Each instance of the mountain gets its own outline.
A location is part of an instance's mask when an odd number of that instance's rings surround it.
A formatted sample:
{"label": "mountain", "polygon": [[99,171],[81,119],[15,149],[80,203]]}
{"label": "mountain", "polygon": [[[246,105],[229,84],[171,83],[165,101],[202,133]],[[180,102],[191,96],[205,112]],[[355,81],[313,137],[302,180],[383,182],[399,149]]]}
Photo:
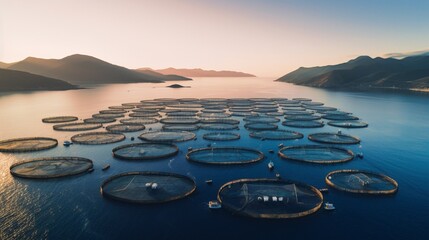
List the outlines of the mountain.
{"label": "mountain", "polygon": [[182,80],[191,80],[193,79],[189,78],[173,74],[171,74],[165,75],[157,72],[149,68],[138,68],[140,69],[135,69],[135,71],[148,75],[155,77],[157,77],[166,81],[175,80],[177,81]]}
{"label": "mountain", "polygon": [[75,54],[61,59],[45,59],[29,57],[19,62],[9,65],[7,69],[29,72],[35,74],[44,76],[63,80],[73,84],[94,84],[117,83],[158,82],[163,82],[164,79],[159,77],[134,71],[120,66],[114,65],[91,56]]}
{"label": "mountain", "polygon": [[168,75],[172,74],[175,75],[179,75],[189,77],[257,77],[254,75],[250,74],[241,72],[231,71],[220,71],[197,69],[184,69],[166,68],[168,69],[153,70],[155,71],[162,74]]}
{"label": "mountain", "polygon": [[7,68],[10,64],[2,62],[0,62],[0,69],[3,68]]}
{"label": "mountain", "polygon": [[5,69],[0,69],[0,92],[17,91],[24,91],[47,90],[62,90],[77,89],[77,87],[66,82],[61,80],[46,77],[25,72],[18,71]]}
{"label": "mountain", "polygon": [[386,58],[373,58],[366,56],[362,56],[342,64],[307,68],[302,67],[276,80],[277,81],[288,82],[300,85],[315,87],[346,89],[359,89],[382,88],[398,88],[402,89],[419,88],[429,88],[429,56],[420,55],[418,56],[407,57],[402,59]]}

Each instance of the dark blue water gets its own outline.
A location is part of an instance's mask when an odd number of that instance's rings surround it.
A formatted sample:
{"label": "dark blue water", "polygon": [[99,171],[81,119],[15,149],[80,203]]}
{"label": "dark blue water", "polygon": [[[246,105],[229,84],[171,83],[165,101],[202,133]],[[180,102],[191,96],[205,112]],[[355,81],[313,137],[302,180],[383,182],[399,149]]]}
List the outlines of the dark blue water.
{"label": "dark blue water", "polygon": [[[283,160],[267,151],[271,149],[277,150],[277,144],[294,145],[310,143],[307,139],[308,133],[337,131],[338,128],[328,126],[318,129],[302,129],[285,127],[279,124],[279,128],[299,131],[305,135],[305,139],[288,141],[262,141],[249,137],[241,121],[239,132],[242,138],[238,141],[216,142],[216,146],[231,145],[252,147],[263,151],[267,158],[259,163],[241,166],[216,167],[190,163],[185,158],[186,148],[205,147],[210,142],[202,139],[202,135],[209,131],[201,130],[196,131],[198,140],[178,143],[181,152],[175,157],[157,161],[135,162],[113,159],[111,149],[119,145],[130,143],[129,137],[139,133],[126,134],[128,139],[120,143],[97,146],[72,145],[69,149],[62,146],[50,150],[28,154],[0,154],[0,239],[226,239],[312,239],[316,238],[337,239],[429,239],[429,96],[422,94],[389,93],[373,92],[369,93],[337,92],[295,86],[264,80],[264,88],[232,95],[230,90],[201,94],[204,89],[198,82],[184,92],[169,92],[167,96],[163,89],[153,89],[153,85],[111,85],[93,89],[62,92],[44,92],[1,96],[0,139],[28,136],[51,136],[63,141],[76,133],[55,133],[49,125],[41,123],[40,118],[61,113],[76,115],[84,118],[108,106],[158,97],[285,97],[308,97],[345,111],[352,112],[370,124],[368,128],[361,129],[341,130],[345,133],[360,137],[365,158],[335,165],[314,165]],[[207,202],[216,198],[219,187],[228,181],[240,178],[273,178],[275,174],[267,169],[267,162],[274,160],[276,170],[285,178],[307,183],[317,187],[325,187],[324,178],[328,172],[339,169],[364,169],[383,173],[395,179],[399,185],[399,191],[394,196],[370,196],[350,194],[331,189],[324,199],[334,203],[337,209],[331,213],[321,210],[309,216],[297,219],[272,220],[252,219],[233,214],[223,209],[213,211],[208,209]],[[127,171],[150,171],[148,170],[173,172],[187,175],[195,179],[198,188],[190,197],[174,202],[150,206],[122,203],[103,198],[100,193],[100,185],[108,176]],[[9,173],[9,166],[18,161],[35,157],[71,155],[93,159],[96,170],[92,173],[73,177],[42,181],[13,178]],[[108,163],[112,167],[107,171],[101,171],[101,167]],[[205,179],[213,179],[213,185],[206,185]],[[240,93],[237,82],[231,88]],[[358,146],[347,146],[350,150],[357,151]],[[215,80],[201,80],[210,83]]]}

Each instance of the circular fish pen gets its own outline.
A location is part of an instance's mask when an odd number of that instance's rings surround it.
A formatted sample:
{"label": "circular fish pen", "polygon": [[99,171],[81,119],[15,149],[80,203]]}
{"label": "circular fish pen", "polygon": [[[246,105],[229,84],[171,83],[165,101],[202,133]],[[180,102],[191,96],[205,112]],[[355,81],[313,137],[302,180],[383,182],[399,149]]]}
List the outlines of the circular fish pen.
{"label": "circular fish pen", "polygon": [[131,113],[130,112],[129,117],[138,118],[140,117],[143,118],[160,117],[160,114],[156,112],[154,113],[149,113],[137,112],[133,112],[135,113]]}
{"label": "circular fish pen", "polygon": [[196,135],[194,133],[187,131],[157,131],[153,132],[149,132],[143,133],[138,137],[142,140],[153,142],[181,142],[188,141],[194,139]]}
{"label": "circular fish pen", "polygon": [[99,113],[102,114],[124,114],[128,112],[126,110],[116,109],[110,109],[108,110],[100,110]]}
{"label": "circular fish pen", "polygon": [[263,153],[254,149],[242,147],[211,147],[207,148],[203,148],[197,149],[190,151],[186,154],[186,159],[192,162],[215,165],[227,165],[246,164],[256,162],[261,160],[265,157]]}
{"label": "circular fish pen", "polygon": [[136,106],[130,105],[123,105],[121,106],[110,106],[107,108],[112,109],[127,110],[132,109]]}
{"label": "circular fish pen", "polygon": [[199,124],[200,129],[209,130],[235,130],[239,128],[238,125],[234,124],[222,123],[209,123],[207,124]]}
{"label": "circular fish pen", "polygon": [[146,204],[163,203],[185,198],[194,192],[196,188],[196,185],[194,180],[187,176],[172,173],[160,172],[128,172],[112,176],[104,181],[101,186],[101,192],[103,196],[116,200],[134,203]]}
{"label": "circular fish pen", "polygon": [[133,118],[121,119],[120,122],[127,125],[138,125],[153,124],[158,122],[159,121],[155,118],[151,118],[137,117],[131,117]]}
{"label": "circular fish pen", "polygon": [[280,121],[280,119],[275,117],[265,116],[256,116],[252,117],[246,117],[242,120],[244,121],[252,123],[276,123]]}
{"label": "circular fish pen", "polygon": [[25,152],[38,151],[53,148],[57,146],[58,145],[58,141],[56,139],[43,137],[34,137],[32,138],[20,138],[4,140],[0,141],[0,152]]}
{"label": "circular fish pen", "polygon": [[204,112],[196,114],[201,118],[227,118],[231,117],[231,115],[227,113],[211,113]]}
{"label": "circular fish pen", "polygon": [[323,164],[330,164],[346,162],[351,160],[354,158],[354,154],[352,151],[342,148],[330,146],[314,145],[299,145],[297,146],[289,146],[281,148],[278,152],[279,156],[284,159],[305,162]]}
{"label": "circular fish pen", "polygon": [[275,130],[279,127],[277,125],[272,123],[268,123],[252,122],[253,123],[248,123],[244,125],[245,128],[251,130]]}
{"label": "circular fish pen", "polygon": [[119,146],[112,150],[113,156],[120,159],[133,160],[148,160],[155,159],[164,158],[176,155],[179,150],[177,146],[173,144],[163,143],[137,143],[135,144],[131,144]]}
{"label": "circular fish pen", "polygon": [[116,119],[104,118],[89,118],[87,119],[83,119],[84,123],[111,123],[116,121]]}
{"label": "circular fish pen", "polygon": [[84,133],[75,135],[71,137],[72,142],[74,143],[88,145],[93,145],[106,144],[118,142],[122,141],[126,138],[125,135],[119,133],[99,132],[90,132],[88,133]]}
{"label": "circular fish pen", "polygon": [[139,125],[117,124],[113,124],[115,125],[110,125],[106,127],[106,130],[113,133],[134,132],[141,131],[145,129],[145,126],[143,125]]}
{"label": "circular fish pen", "polygon": [[249,217],[258,218],[271,218],[275,219],[284,218],[295,218],[307,216],[317,211],[321,208],[323,201],[323,196],[319,190],[312,186],[301,183],[289,181],[272,179],[240,179],[223,184],[218,192],[218,200],[224,208],[234,213]]}
{"label": "circular fish pen", "polygon": [[299,128],[319,128],[324,126],[324,123],[320,121],[302,121],[286,120],[288,121],[283,121],[282,124],[284,126]]}
{"label": "circular fish pen", "polygon": [[72,122],[78,120],[78,117],[72,116],[55,116],[57,117],[52,117],[44,118],[43,117],[42,122],[47,123],[57,123]]}
{"label": "circular fish pen", "polygon": [[393,179],[385,175],[377,173],[367,171],[357,170],[339,170],[328,173],[325,179],[326,182],[329,186],[339,190],[353,193],[368,194],[380,195],[387,194],[393,194],[397,192],[398,188],[398,183]]}
{"label": "circular fish pen", "polygon": [[355,144],[360,143],[360,139],[356,137],[349,135],[337,133],[316,133],[308,135],[308,139],[312,141],[321,143],[338,144]]}
{"label": "circular fish pen", "polygon": [[85,131],[97,129],[102,127],[102,124],[100,123],[69,123],[67,124],[62,124],[54,125],[53,128],[54,130],[61,131]]}
{"label": "circular fish pen", "polygon": [[309,102],[313,100],[309,98],[303,98],[299,97],[297,98],[292,98],[293,101],[299,101],[300,102],[304,101],[305,102]]}
{"label": "circular fish pen", "polygon": [[195,117],[196,115],[196,113],[195,112],[179,111],[176,111],[172,112],[168,112],[167,111],[166,116],[171,117]]}
{"label": "circular fish pen", "polygon": [[311,115],[314,113],[309,111],[303,110],[304,111],[297,110],[287,110],[283,113],[287,116],[302,115]]}
{"label": "circular fish pen", "polygon": [[111,113],[107,114],[101,113],[97,113],[99,114],[93,114],[92,117],[95,118],[110,118],[108,119],[115,118],[119,118],[124,117],[124,114],[115,114]]}
{"label": "circular fish pen", "polygon": [[197,118],[164,118],[160,120],[161,123],[166,124],[195,124],[199,122],[199,119]]}
{"label": "circular fish pen", "polygon": [[337,127],[346,128],[364,128],[368,127],[368,124],[364,122],[356,121],[330,121],[329,120],[328,125]]}
{"label": "circular fish pen", "polygon": [[285,118],[286,120],[297,121],[312,121],[321,119],[321,117],[316,115],[286,115]]}
{"label": "circular fish pen", "polygon": [[240,135],[235,133],[225,132],[210,132],[212,133],[207,133],[203,135],[203,139],[213,141],[229,141],[236,140],[240,139]]}
{"label": "circular fish pen", "polygon": [[257,131],[249,133],[250,137],[262,139],[273,140],[286,140],[299,139],[303,138],[303,134],[297,132],[286,130],[268,130],[264,131]]}
{"label": "circular fish pen", "polygon": [[332,114],[325,114],[327,115],[323,115],[322,118],[329,120],[335,120],[346,121],[355,120],[359,120],[359,118],[355,116],[349,115]]}
{"label": "circular fish pen", "polygon": [[51,157],[47,158],[42,158],[34,159],[29,161],[19,162],[14,164],[10,167],[10,171],[13,176],[24,178],[41,179],[57,178],[75,175],[83,173],[93,168],[93,162],[89,159],[77,157]]}
{"label": "circular fish pen", "polygon": [[200,123],[205,124],[215,124],[220,123],[225,124],[238,125],[240,122],[240,120],[234,119],[219,119],[213,118],[215,119],[200,119]]}
{"label": "circular fish pen", "polygon": [[166,124],[162,126],[162,129],[168,131],[195,131],[199,129],[199,127],[198,125],[190,124]]}

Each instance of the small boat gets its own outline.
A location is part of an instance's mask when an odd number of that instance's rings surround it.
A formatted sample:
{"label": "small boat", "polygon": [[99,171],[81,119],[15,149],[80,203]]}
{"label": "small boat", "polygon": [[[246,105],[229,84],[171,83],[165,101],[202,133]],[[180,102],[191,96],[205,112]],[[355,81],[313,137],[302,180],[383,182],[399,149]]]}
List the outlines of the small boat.
{"label": "small boat", "polygon": [[324,208],[326,210],[335,210],[335,208],[333,204],[328,202],[326,202]]}
{"label": "small boat", "polygon": [[268,167],[271,171],[274,167],[274,164],[271,160],[268,164]]}
{"label": "small boat", "polygon": [[284,147],[284,145],[285,144],[281,143],[277,146],[280,148]]}
{"label": "small boat", "polygon": [[139,155],[145,155],[146,153],[147,152],[143,149],[142,149],[139,151]]}
{"label": "small boat", "polygon": [[104,171],[110,168],[110,166],[111,165],[107,164],[101,169]]}
{"label": "small boat", "polygon": [[364,159],[364,154],[361,152],[357,154],[358,157],[362,159],[363,157]]}
{"label": "small boat", "polygon": [[69,141],[65,141],[64,140],[63,145],[67,147],[73,144],[74,143]]}
{"label": "small boat", "polygon": [[213,182],[213,180],[209,179],[211,180],[208,180],[204,181],[208,184],[212,184]]}
{"label": "small boat", "polygon": [[276,173],[276,178],[280,179],[281,177],[279,173]]}
{"label": "small boat", "polygon": [[274,150],[269,150],[269,153],[274,153]]}
{"label": "small boat", "polygon": [[209,201],[208,205],[210,209],[217,209],[221,208],[221,204],[217,201],[213,200],[214,201]]}
{"label": "small boat", "polygon": [[134,141],[136,139],[133,137],[131,137],[131,141]]}
{"label": "small boat", "polygon": [[188,147],[188,151],[192,151],[194,149],[192,147]]}
{"label": "small boat", "polygon": [[94,168],[91,168],[87,170],[88,173],[92,173],[94,170]]}
{"label": "small boat", "polygon": [[328,192],[329,191],[328,188],[322,188],[318,190],[321,192]]}
{"label": "small boat", "polygon": [[158,188],[158,184],[156,183],[152,183],[151,188],[153,190],[159,189]]}

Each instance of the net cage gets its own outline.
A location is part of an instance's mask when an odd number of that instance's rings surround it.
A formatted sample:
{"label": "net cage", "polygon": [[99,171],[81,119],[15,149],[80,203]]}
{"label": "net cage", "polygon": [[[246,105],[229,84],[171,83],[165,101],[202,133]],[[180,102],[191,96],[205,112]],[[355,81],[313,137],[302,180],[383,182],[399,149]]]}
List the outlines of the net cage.
{"label": "net cage", "polygon": [[368,124],[364,122],[358,121],[330,121],[329,120],[328,125],[343,128],[364,128],[368,127]]}
{"label": "net cage", "polygon": [[298,97],[296,98],[292,98],[293,101],[304,102],[310,102],[313,100],[309,98]]}
{"label": "net cage", "polygon": [[111,113],[109,114],[100,113],[96,114],[93,114],[92,117],[95,118],[119,118],[124,117],[124,114],[115,114]]}
{"label": "net cage", "polygon": [[195,131],[199,129],[199,127],[198,125],[190,124],[166,124],[162,126],[162,129],[168,131]]}
{"label": "net cage", "polygon": [[315,121],[301,121],[291,120],[287,120],[282,122],[282,125],[285,126],[299,128],[319,128],[324,126],[324,123],[321,121],[313,120]]}
{"label": "net cage", "polygon": [[354,153],[350,150],[342,148],[332,146],[314,145],[299,145],[297,146],[287,146],[280,149],[278,153],[279,156],[284,159],[305,162],[321,164],[330,164],[346,162],[352,160],[354,157]]}
{"label": "net cage", "polygon": [[395,180],[388,176],[382,174],[376,173],[370,171],[356,170],[339,170],[328,173],[325,180],[328,185],[329,186],[339,190],[348,192],[366,194],[382,195],[383,194],[393,194],[397,192],[398,188],[398,184]]}
{"label": "net cage", "polygon": [[277,124],[271,123],[264,123],[256,122],[252,122],[244,125],[245,128],[251,130],[276,130],[278,128]]}
{"label": "net cage", "polygon": [[307,106],[303,105],[306,109],[311,110],[312,110],[319,112],[323,112],[321,113],[328,111],[333,111],[337,110],[337,108],[325,106]]}
{"label": "net cage", "polygon": [[297,115],[311,115],[315,112],[304,110],[285,110],[284,115],[288,116]]}
{"label": "net cage", "polygon": [[116,121],[116,119],[102,118],[87,118],[89,119],[84,119],[83,122],[86,123],[102,123],[100,124],[107,123],[112,123]]}
{"label": "net cage", "polygon": [[337,120],[346,121],[355,120],[359,120],[359,118],[355,116],[349,115],[332,114],[326,114],[321,117],[328,120]]}
{"label": "net cage", "polygon": [[225,113],[226,111],[226,110],[222,108],[223,109],[219,109],[215,108],[217,109],[207,108],[205,108],[200,111],[203,113]]}
{"label": "net cage", "polygon": [[116,175],[115,175],[104,181],[101,186],[101,192],[103,196],[115,200],[134,203],[145,204],[163,203],[181,199],[190,195],[196,190],[196,185],[194,180],[187,176],[173,173],[161,172],[128,172]]}
{"label": "net cage", "polygon": [[143,125],[138,125],[118,124],[114,124],[106,127],[106,130],[110,132],[115,133],[132,132],[141,131],[145,129],[145,126]]}
{"label": "net cage", "polygon": [[308,139],[312,141],[321,143],[338,144],[356,144],[360,143],[360,139],[357,137],[340,133],[314,133],[308,135]]}
{"label": "net cage", "polygon": [[275,219],[284,218],[296,218],[306,216],[316,212],[321,208],[323,201],[323,196],[319,190],[312,186],[302,183],[287,180],[265,179],[240,179],[223,184],[218,192],[218,199],[224,208],[234,213],[249,217],[258,218],[271,218]]}
{"label": "net cage", "polygon": [[203,135],[203,139],[213,141],[229,141],[236,140],[240,139],[240,135],[236,133],[226,132],[210,132],[212,133],[207,133]]}
{"label": "net cage", "polygon": [[133,160],[150,160],[154,159],[165,158],[173,156],[177,154],[179,150],[177,146],[173,144],[165,143],[138,143],[134,144],[129,144],[116,147],[112,150],[113,156],[120,159]]}
{"label": "net cage", "polygon": [[19,162],[14,164],[10,167],[10,171],[13,176],[25,178],[39,179],[43,179],[56,178],[70,176],[80,174],[88,171],[88,170],[93,168],[93,162],[89,159],[78,157],[49,157],[45,158],[39,158],[28,161]]}
{"label": "net cage", "polygon": [[301,101],[301,104],[304,106],[322,106],[325,104],[321,102],[305,101]]}
{"label": "net cage", "polygon": [[196,114],[201,118],[227,118],[231,117],[231,114],[227,113],[213,113],[204,112]]}
{"label": "net cage", "polygon": [[53,148],[57,146],[58,145],[58,141],[56,139],[44,137],[31,137],[29,138],[21,138],[9,139],[0,141],[0,152],[25,152],[38,151]]}
{"label": "net cage", "polygon": [[239,128],[238,125],[234,124],[224,123],[206,123],[204,124],[199,124],[200,129],[209,130],[235,130]]}
{"label": "net cage", "polygon": [[200,123],[205,124],[219,124],[217,123],[225,124],[238,125],[240,122],[240,120],[234,119],[230,119],[218,118],[220,119],[214,118],[210,118],[212,119],[200,119]]}
{"label": "net cage", "polygon": [[136,108],[134,107],[136,106],[127,105],[124,105],[120,106],[110,106],[107,108],[112,109],[128,110]]}
{"label": "net cage", "polygon": [[287,130],[265,130],[263,131],[259,131],[251,132],[249,135],[250,137],[257,138],[265,140],[286,140],[299,139],[303,138],[303,134],[298,132]]}
{"label": "net cage", "polygon": [[181,111],[176,111],[172,112],[168,112],[167,111],[166,116],[171,117],[195,117],[196,115],[196,113],[195,112]]}
{"label": "net cage", "polygon": [[126,110],[116,109],[109,109],[107,110],[100,110],[99,113],[102,114],[124,114],[128,112]]}
{"label": "net cage", "polygon": [[43,117],[42,122],[47,123],[57,123],[72,122],[78,120],[78,117],[72,116],[56,116],[54,117],[50,117],[44,118]]}
{"label": "net cage", "polygon": [[311,121],[320,120],[321,118],[321,116],[315,115],[290,115],[286,114],[285,118],[286,120],[299,121]]}
{"label": "net cage", "polygon": [[139,107],[143,105],[142,103],[138,102],[131,102],[129,103],[125,103],[121,104],[122,106],[135,107]]}
{"label": "net cage", "polygon": [[251,123],[276,123],[280,121],[280,119],[275,117],[269,116],[251,116],[249,117],[245,117],[243,120],[243,121]]}
{"label": "net cage", "polygon": [[73,143],[88,145],[108,144],[122,141],[126,138],[124,134],[119,133],[99,132],[91,132],[87,133],[83,133],[72,136],[71,139]]}
{"label": "net cage", "polygon": [[194,133],[187,131],[156,131],[152,132],[147,132],[143,133],[138,137],[142,140],[153,142],[181,142],[188,141],[194,139],[196,135]]}
{"label": "net cage", "polygon": [[120,122],[127,125],[137,125],[154,124],[158,122],[159,121],[155,118],[147,117],[130,117],[132,118],[122,119],[121,118]]}
{"label": "net cage", "polygon": [[195,124],[199,122],[199,119],[197,118],[186,117],[180,118],[176,118],[168,117],[160,120],[161,123],[166,124]]}
{"label": "net cage", "polygon": [[264,154],[257,150],[249,148],[241,147],[209,147],[207,148],[202,148],[189,151],[186,155],[187,160],[194,162],[206,164],[219,165],[223,165],[246,164],[256,162],[261,160],[264,158]]}
{"label": "net cage", "polygon": [[145,118],[160,117],[160,114],[157,112],[151,113],[135,112],[134,113],[130,113],[129,116],[129,117],[136,118],[140,118],[138,117]]}
{"label": "net cage", "polygon": [[102,124],[100,123],[87,123],[83,122],[85,123],[76,123],[58,124],[53,126],[53,129],[59,131],[85,131],[97,129],[102,127]]}

